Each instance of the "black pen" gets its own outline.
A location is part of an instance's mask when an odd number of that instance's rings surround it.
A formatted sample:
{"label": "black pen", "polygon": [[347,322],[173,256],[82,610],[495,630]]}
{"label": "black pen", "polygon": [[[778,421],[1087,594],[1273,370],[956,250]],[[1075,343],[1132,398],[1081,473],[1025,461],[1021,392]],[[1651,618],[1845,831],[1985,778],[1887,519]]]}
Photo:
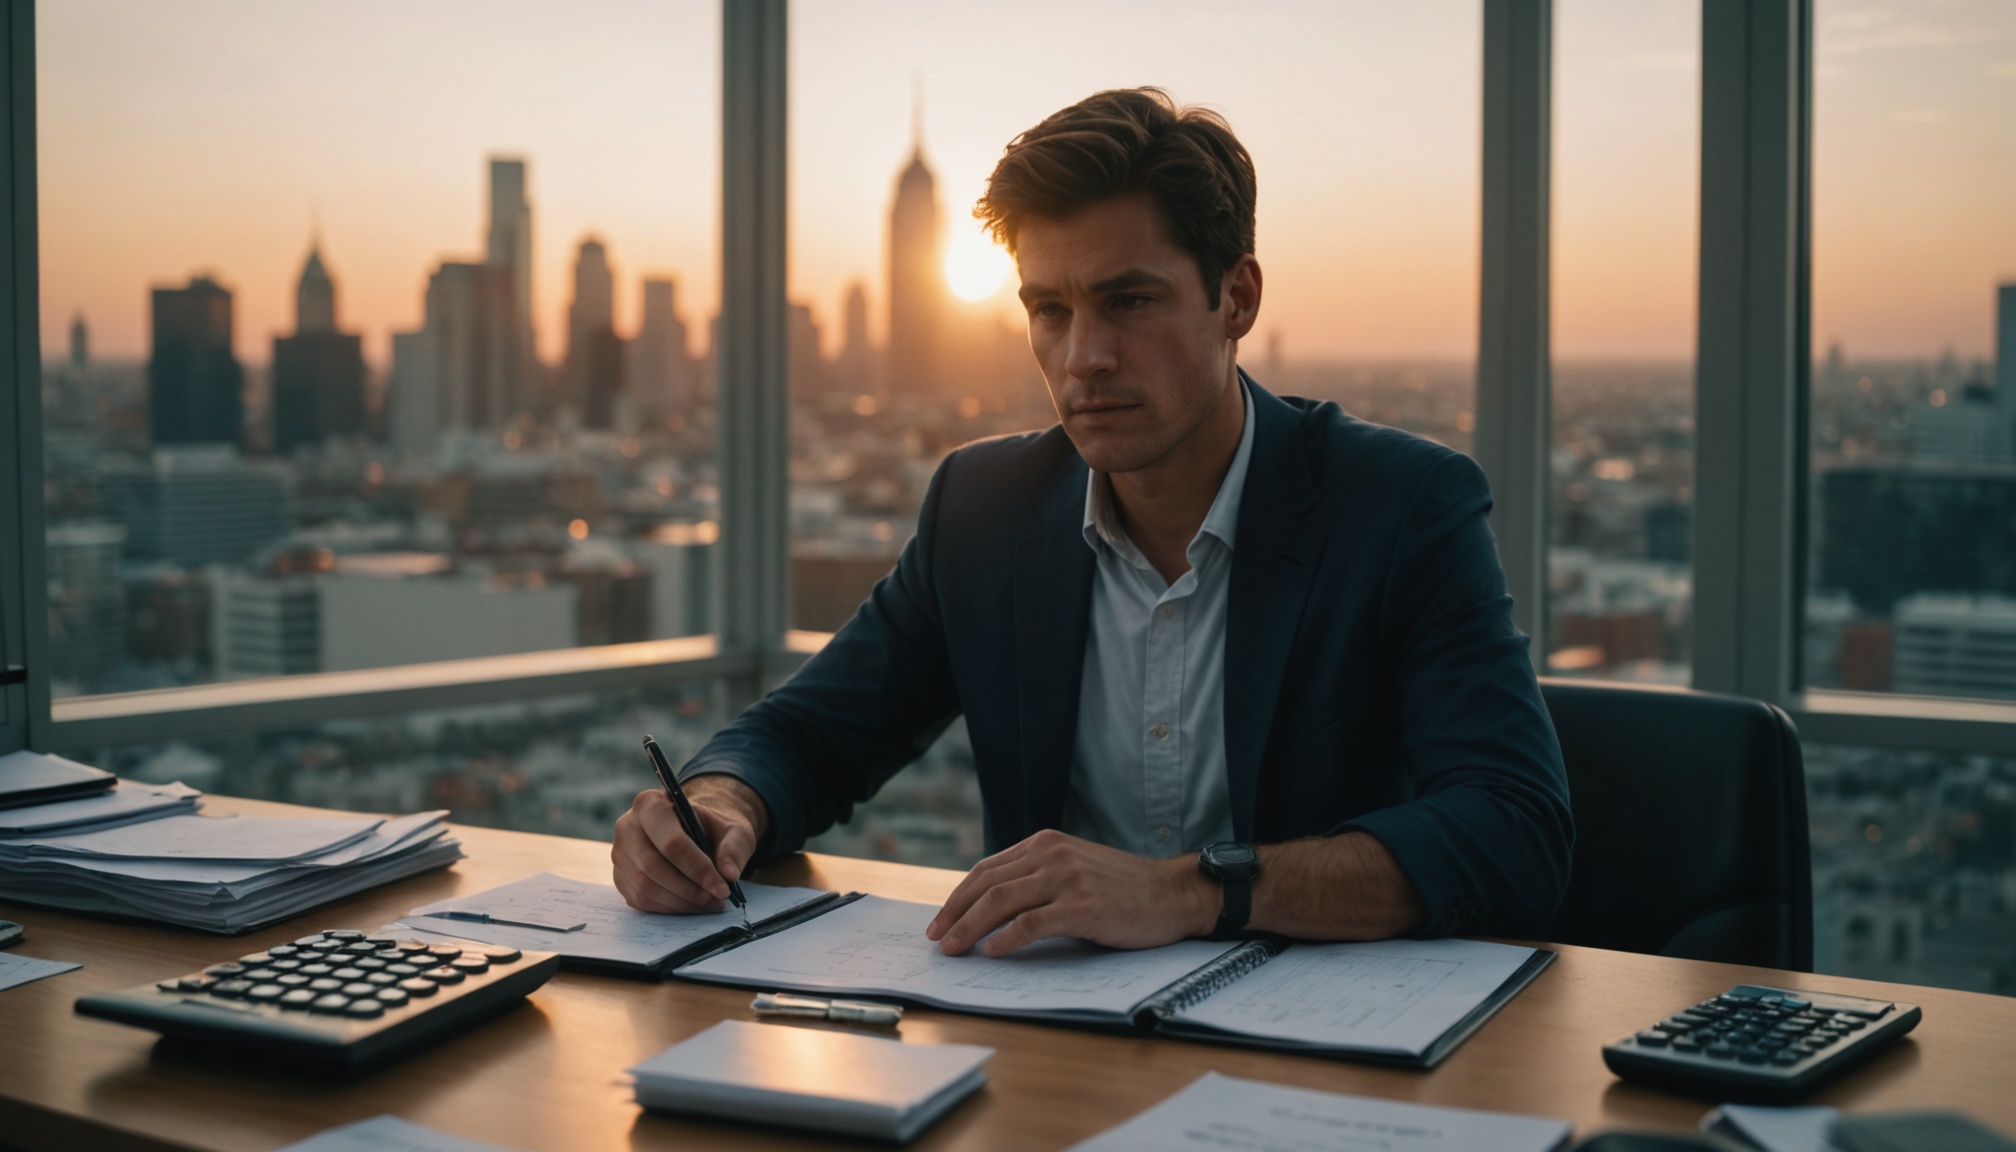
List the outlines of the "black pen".
{"label": "black pen", "polygon": [[[712,862],[714,855],[713,847],[660,747],[651,735],[643,737],[643,743],[662,786],[676,813],[683,829],[687,835]],[[745,923],[748,919],[747,900],[737,880],[729,880],[730,902],[743,911]]]}

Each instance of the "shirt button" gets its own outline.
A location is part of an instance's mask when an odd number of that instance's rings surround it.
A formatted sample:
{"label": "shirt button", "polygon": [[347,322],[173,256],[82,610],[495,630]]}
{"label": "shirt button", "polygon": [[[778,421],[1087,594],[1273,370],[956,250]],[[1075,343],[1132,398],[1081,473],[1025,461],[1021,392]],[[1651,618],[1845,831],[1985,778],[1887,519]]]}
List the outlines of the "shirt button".
{"label": "shirt button", "polygon": [[1171,836],[1171,829],[1167,826],[1162,826],[1158,832],[1158,839],[1165,841],[1169,840]]}
{"label": "shirt button", "polygon": [[1173,618],[1174,610],[1173,606],[1166,605],[1161,608],[1161,614],[1164,619]]}
{"label": "shirt button", "polygon": [[1168,724],[1164,723],[1158,724],[1152,729],[1153,734],[1159,739],[1166,738],[1169,732]]}

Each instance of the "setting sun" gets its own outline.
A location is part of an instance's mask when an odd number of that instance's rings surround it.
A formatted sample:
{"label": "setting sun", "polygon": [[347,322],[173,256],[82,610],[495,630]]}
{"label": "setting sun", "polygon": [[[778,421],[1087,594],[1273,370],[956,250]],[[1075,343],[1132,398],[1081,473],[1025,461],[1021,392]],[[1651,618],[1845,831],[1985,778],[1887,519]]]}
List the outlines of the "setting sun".
{"label": "setting sun", "polygon": [[945,268],[948,287],[959,298],[970,301],[984,301],[998,290],[1010,271],[1011,259],[1005,251],[976,232],[962,231],[952,241],[948,249]]}

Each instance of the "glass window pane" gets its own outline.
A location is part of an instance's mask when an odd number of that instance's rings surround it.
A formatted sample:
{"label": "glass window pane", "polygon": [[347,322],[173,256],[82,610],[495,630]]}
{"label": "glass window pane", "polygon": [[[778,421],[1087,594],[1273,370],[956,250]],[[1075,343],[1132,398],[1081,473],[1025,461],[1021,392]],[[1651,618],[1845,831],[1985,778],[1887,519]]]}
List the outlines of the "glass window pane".
{"label": "glass window pane", "polygon": [[794,6],[791,29],[792,619],[796,627],[827,631],[842,625],[907,541],[932,470],[952,447],[986,435],[1050,426],[1056,417],[1029,348],[1012,265],[985,241],[969,212],[1009,139],[1051,113],[1101,89],[1151,84],[1224,113],[1255,159],[1259,182],[1257,255],[1266,274],[1262,317],[1240,360],[1267,389],[1340,401],[1351,412],[1469,448],[1476,335],[1481,25],[1475,0],[1408,4],[1271,2],[1238,8],[1187,2],[1143,6],[1039,3],[1006,20],[994,9],[900,0]]}
{"label": "glass window pane", "polygon": [[2016,7],[1987,0],[1954,3],[1910,0],[1881,7],[1824,0],[1816,5],[1813,181],[1810,555],[1804,666],[1809,687],[2016,700],[2016,216],[2008,209],[2008,190],[2016,184]]}
{"label": "glass window pane", "polygon": [[398,814],[445,808],[460,823],[607,841],[637,792],[657,785],[639,740],[653,734],[675,766],[688,760],[724,720],[719,685],[703,683],[440,710],[187,740],[66,751],[67,755],[149,784],[179,781],[208,793],[349,810]]}
{"label": "glass window pane", "polygon": [[1808,744],[1805,748],[1814,875],[1816,972],[2016,996],[2016,759],[1977,755]]}
{"label": "glass window pane", "polygon": [[1690,673],[1694,371],[1699,181],[1700,0],[1668,0],[1619,6],[1594,0],[1565,0],[1556,7],[1552,334],[1553,370],[1547,665],[1552,674],[1685,683]]}
{"label": "glass window pane", "polygon": [[53,679],[59,696],[527,651],[710,631],[710,545],[717,534],[705,330],[718,295],[719,7],[699,0],[553,6],[373,0],[333,8],[226,0],[173,6],[85,0],[43,8],[37,22],[42,294]]}

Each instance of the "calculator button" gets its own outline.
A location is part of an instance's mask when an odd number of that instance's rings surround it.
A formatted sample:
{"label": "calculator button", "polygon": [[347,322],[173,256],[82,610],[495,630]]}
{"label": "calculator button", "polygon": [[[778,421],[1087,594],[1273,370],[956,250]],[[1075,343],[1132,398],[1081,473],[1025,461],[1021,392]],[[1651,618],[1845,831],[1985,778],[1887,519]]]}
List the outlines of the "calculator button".
{"label": "calculator button", "polygon": [[304,966],[302,961],[290,958],[280,958],[272,961],[269,967],[277,971],[296,971]]}
{"label": "calculator button", "polygon": [[1709,1045],[1705,1050],[1707,1055],[1719,1059],[1729,1059],[1736,1056],[1738,1049],[1733,1045],[1722,1042],[1718,1042]]}
{"label": "calculator button", "polygon": [[415,997],[425,997],[433,995],[437,990],[437,986],[433,981],[421,978],[416,976],[402,980],[397,986]]}
{"label": "calculator button", "polygon": [[326,954],[340,950],[343,946],[342,942],[333,938],[323,938],[305,947],[320,953]]}
{"label": "calculator button", "polygon": [[360,940],[350,942],[344,945],[342,951],[351,956],[369,955],[377,950],[377,946],[367,941]]}
{"label": "calculator button", "polygon": [[386,1005],[394,1007],[406,1004],[410,998],[409,993],[402,989],[394,987],[378,988],[374,994],[375,998]]}
{"label": "calculator button", "polygon": [[376,986],[368,983],[359,981],[344,984],[338,991],[345,996],[354,997],[369,996],[376,991]]}
{"label": "calculator button", "polygon": [[1860,1030],[1866,1027],[1866,1021],[1862,1019],[1851,1017],[1841,1019],[1841,1025],[1850,1031],[1855,1031]]}
{"label": "calculator button", "polygon": [[1638,1043],[1643,1046],[1650,1047],[1665,1047],[1671,1042],[1671,1035],[1657,1029],[1638,1032],[1636,1038]]}
{"label": "calculator button", "polygon": [[306,1009],[317,997],[316,993],[303,989],[297,988],[284,993],[277,1002],[283,1009]]}
{"label": "calculator button", "polygon": [[500,965],[513,963],[522,958],[522,952],[516,948],[500,945],[483,945],[473,949],[466,949],[464,953],[466,955],[473,951],[481,954],[493,964]]}
{"label": "calculator button", "polygon": [[310,976],[327,976],[335,969],[332,965],[325,963],[317,962],[303,965],[298,971]]}
{"label": "calculator button", "polygon": [[400,978],[387,972],[371,972],[366,975],[365,982],[373,986],[384,987],[396,984]]}
{"label": "calculator button", "polygon": [[374,998],[365,998],[351,1001],[344,1010],[346,1015],[359,1018],[374,1018],[383,1014],[385,1006]]}
{"label": "calculator button", "polygon": [[294,943],[295,946],[303,948],[311,948],[322,942],[324,938],[322,934],[316,933],[297,939]]}
{"label": "calculator button", "polygon": [[407,954],[394,948],[385,948],[371,954],[370,958],[385,963],[403,962]]}
{"label": "calculator button", "polygon": [[489,966],[489,961],[481,955],[466,953],[449,962],[449,966],[472,975],[486,972]]}
{"label": "calculator button", "polygon": [[321,996],[312,1001],[309,1006],[311,1011],[323,1014],[337,1014],[343,1012],[348,1006],[350,1002],[348,998],[336,993],[330,993]]}
{"label": "calculator button", "polygon": [[442,966],[430,969],[421,973],[421,977],[439,984],[453,984],[461,982],[466,977],[464,972],[453,967]]}
{"label": "calculator button", "polygon": [[268,964],[274,958],[266,951],[261,951],[241,956],[238,962],[248,967],[262,967]]}
{"label": "calculator button", "polygon": [[367,971],[381,970],[385,968],[388,963],[384,960],[373,957],[361,957],[351,961],[351,968]]}
{"label": "calculator button", "polygon": [[245,971],[244,966],[236,963],[222,963],[209,966],[203,969],[204,974],[222,979],[239,976]]}
{"label": "calculator button", "polygon": [[183,977],[177,982],[178,990],[185,992],[205,992],[218,981],[213,977],[199,975]]}
{"label": "calculator button", "polygon": [[1758,1064],[1766,1062],[1770,1058],[1770,1053],[1764,1049],[1756,1047],[1746,1047],[1741,1049],[1736,1053],[1737,1057],[1741,1062],[1749,1064]]}
{"label": "calculator button", "polygon": [[353,981],[363,978],[364,970],[351,966],[345,966],[334,970],[329,974],[334,978],[345,981]]}
{"label": "calculator button", "polygon": [[1807,1055],[1796,1047],[1789,1047],[1773,1054],[1770,1061],[1773,1065],[1781,1067],[1788,1067],[1798,1063]]}
{"label": "calculator button", "polygon": [[305,986],[310,983],[311,977],[295,972],[287,972],[274,977],[274,982],[288,988],[297,988]]}
{"label": "calculator button", "polygon": [[276,983],[261,983],[254,986],[247,991],[244,998],[249,1001],[261,1003],[268,1003],[276,1001],[289,990],[285,987]]}
{"label": "calculator button", "polygon": [[426,951],[437,957],[452,958],[460,955],[463,950],[463,946],[459,944],[444,943],[431,944],[427,947]]}
{"label": "calculator button", "polygon": [[1683,1034],[1674,1038],[1672,1046],[1675,1051],[1697,1053],[1703,1050],[1704,1044],[1693,1034]]}
{"label": "calculator button", "polygon": [[428,952],[430,946],[427,943],[411,938],[397,941],[394,947],[401,952],[409,954]]}
{"label": "calculator button", "polygon": [[253,986],[251,982],[241,979],[226,979],[218,982],[209,989],[210,994],[221,998],[232,999],[240,998]]}
{"label": "calculator button", "polygon": [[418,975],[422,971],[421,967],[405,963],[387,964],[385,971],[398,976],[405,977]]}
{"label": "calculator button", "polygon": [[373,950],[379,950],[392,948],[398,943],[396,938],[384,936],[367,937],[364,942],[370,944]]}
{"label": "calculator button", "polygon": [[273,957],[291,957],[300,951],[299,946],[291,944],[272,945],[265,950]]}
{"label": "calculator button", "polygon": [[311,980],[307,987],[318,992],[335,992],[341,988],[345,982],[331,977],[321,977]]}
{"label": "calculator button", "polygon": [[344,929],[326,930],[323,935],[328,938],[336,941],[345,943],[364,940],[366,935],[363,931]]}

